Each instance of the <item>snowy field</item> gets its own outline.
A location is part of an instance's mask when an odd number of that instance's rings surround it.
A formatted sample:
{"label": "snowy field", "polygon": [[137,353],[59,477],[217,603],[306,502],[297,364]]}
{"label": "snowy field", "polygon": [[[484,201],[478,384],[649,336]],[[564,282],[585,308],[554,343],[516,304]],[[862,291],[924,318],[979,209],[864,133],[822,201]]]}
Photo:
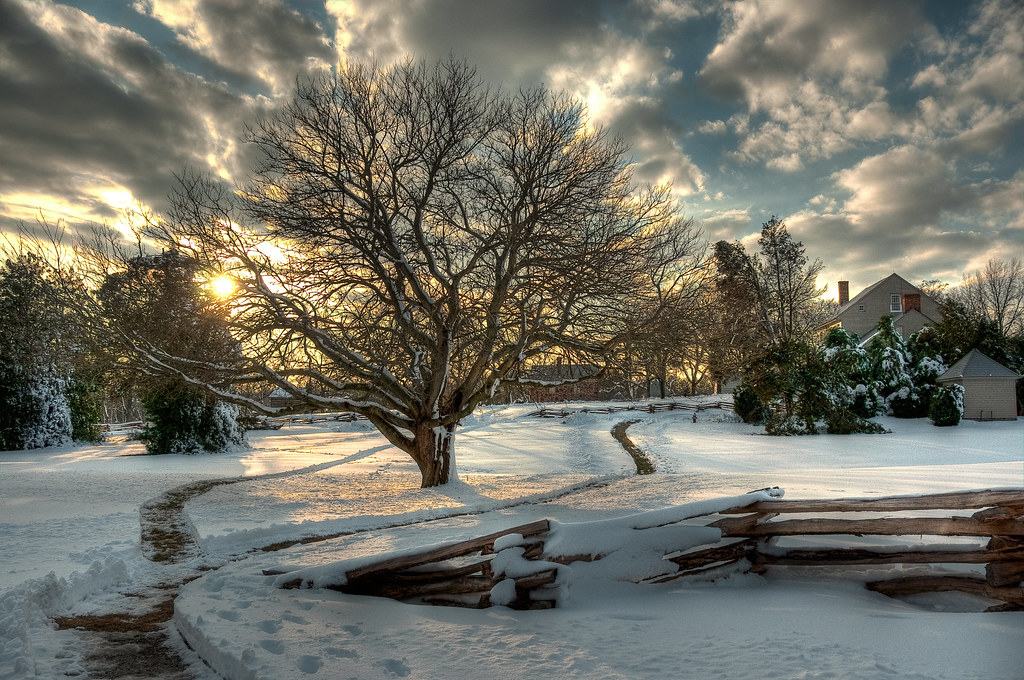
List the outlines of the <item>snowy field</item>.
{"label": "snowy field", "polygon": [[[766,577],[738,574],[716,582],[638,585],[585,576],[572,580],[570,600],[557,610],[520,612],[498,607],[480,611],[410,605],[318,589],[282,590],[262,570],[308,568],[484,534],[545,517],[564,523],[583,522],[728,496],[777,485],[791,498],[868,497],[1024,486],[1024,422],[964,423],[955,428],[935,428],[925,420],[879,419],[893,434],[771,438],[717,410],[702,411],[696,424],[687,412],[584,414],[553,420],[527,417],[527,406],[481,410],[459,430],[456,443],[460,481],[439,489],[420,490],[415,466],[364,422],[289,425],[278,431],[249,433],[252,449],[201,457],[148,457],[136,443],[0,453],[0,678],[88,677],[86,633],[55,629],[52,617],[121,611],[164,585],[183,582],[168,636],[196,679],[395,678],[887,678],[1019,680],[1024,677],[1024,613],[977,613],[985,604],[963,596],[935,595],[902,602],[865,590],[861,581],[880,572],[769,571]],[[200,548],[179,563],[153,563],[142,557],[138,508],[169,490],[201,479],[232,479],[185,502],[184,517]],[[623,419],[642,418],[628,433],[654,459],[658,473],[641,478],[609,430]],[[266,546],[327,535],[336,537],[271,551]]]}

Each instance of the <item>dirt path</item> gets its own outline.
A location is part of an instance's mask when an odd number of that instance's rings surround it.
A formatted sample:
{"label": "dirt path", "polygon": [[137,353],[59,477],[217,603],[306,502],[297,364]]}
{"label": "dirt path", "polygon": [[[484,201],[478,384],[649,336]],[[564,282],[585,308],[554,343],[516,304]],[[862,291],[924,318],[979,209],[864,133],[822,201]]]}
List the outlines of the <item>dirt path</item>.
{"label": "dirt path", "polygon": [[170,644],[171,627],[175,599],[181,585],[199,577],[203,571],[185,564],[202,553],[194,530],[183,509],[187,501],[218,486],[244,481],[244,478],[199,481],[174,488],[140,506],[141,551],[151,562],[182,566],[181,570],[171,570],[173,576],[158,583],[145,585],[125,595],[127,611],[101,615],[82,615],[54,619],[60,629],[77,629],[85,649],[82,664],[90,678],[106,680],[193,680],[197,676]]}
{"label": "dirt path", "polygon": [[621,422],[614,426],[611,432],[612,436],[618,441],[625,450],[634,460],[637,470],[637,475],[643,475],[655,473],[655,465],[644,450],[637,446],[626,434],[626,430],[632,425],[642,421],[639,419],[635,419]]}
{"label": "dirt path", "polygon": [[187,501],[217,487],[243,481],[247,478],[228,478],[230,479],[206,480],[184,485],[171,490],[158,497],[147,502],[140,507],[141,545],[143,555],[151,561],[177,564],[200,555],[198,539],[184,512],[184,506]]}

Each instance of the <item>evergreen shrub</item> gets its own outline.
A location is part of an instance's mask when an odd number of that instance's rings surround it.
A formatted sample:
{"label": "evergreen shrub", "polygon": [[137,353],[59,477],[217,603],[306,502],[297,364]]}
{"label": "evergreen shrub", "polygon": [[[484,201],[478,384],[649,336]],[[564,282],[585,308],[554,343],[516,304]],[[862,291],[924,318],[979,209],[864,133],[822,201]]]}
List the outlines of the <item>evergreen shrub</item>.
{"label": "evergreen shrub", "polygon": [[890,432],[886,428],[879,424],[862,417],[847,409],[835,409],[826,416],[826,433],[831,434],[881,434]]}
{"label": "evergreen shrub", "polygon": [[138,438],[145,443],[148,454],[179,454],[216,453],[233,446],[244,444],[244,432],[237,422],[238,410],[236,406],[209,399],[204,395],[187,390],[170,391],[154,390],[143,396],[142,404],[150,425]]}
{"label": "evergreen shrub", "polygon": [[805,420],[791,414],[790,416],[780,416],[770,418],[766,424],[766,433],[775,436],[788,436],[812,434],[817,434],[817,429],[813,423],[808,424]]}
{"label": "evergreen shrub", "polygon": [[928,413],[928,417],[935,426],[954,426],[958,425],[963,415],[963,397],[964,389],[961,385],[953,384],[948,384],[940,387],[933,393]]}
{"label": "evergreen shrub", "polygon": [[763,424],[769,419],[771,412],[752,388],[743,382],[733,390],[733,401],[736,414],[747,424]]}
{"label": "evergreen shrub", "polygon": [[97,443],[102,441],[103,435],[101,424],[103,416],[103,393],[100,383],[96,380],[89,380],[78,378],[72,378],[65,395],[70,409],[71,425],[72,430],[71,435],[73,440],[80,442]]}

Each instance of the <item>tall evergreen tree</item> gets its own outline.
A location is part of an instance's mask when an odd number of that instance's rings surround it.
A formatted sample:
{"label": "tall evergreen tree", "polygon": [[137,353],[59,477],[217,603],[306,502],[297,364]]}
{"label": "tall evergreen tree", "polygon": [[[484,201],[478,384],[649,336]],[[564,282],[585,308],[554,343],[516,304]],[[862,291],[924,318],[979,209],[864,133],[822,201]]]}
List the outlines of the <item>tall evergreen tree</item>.
{"label": "tall evergreen tree", "polygon": [[823,304],[818,299],[825,289],[817,286],[817,277],[823,267],[821,260],[808,261],[803,243],[793,239],[784,223],[773,216],[768,222],[763,224],[759,241],[760,253],[754,260],[759,301],[758,308],[763,331],[771,343],[782,343],[792,340],[806,340],[825,318]]}
{"label": "tall evergreen tree", "polygon": [[72,435],[71,413],[65,391],[70,382],[70,361],[62,350],[61,341],[68,328],[53,303],[54,298],[45,274],[45,265],[41,259],[30,254],[22,253],[6,260],[0,268],[0,450],[37,448],[68,443]]}

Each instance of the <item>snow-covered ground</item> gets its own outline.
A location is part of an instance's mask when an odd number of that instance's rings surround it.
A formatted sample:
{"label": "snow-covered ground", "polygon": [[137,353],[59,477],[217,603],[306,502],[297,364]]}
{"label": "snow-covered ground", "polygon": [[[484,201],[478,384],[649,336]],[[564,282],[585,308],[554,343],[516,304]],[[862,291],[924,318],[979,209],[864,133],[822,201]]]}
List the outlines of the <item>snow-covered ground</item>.
{"label": "snow-covered ground", "polygon": [[[439,489],[420,490],[414,465],[363,422],[290,425],[278,431],[250,433],[251,449],[211,457],[147,457],[137,443],[0,453],[0,678],[85,676],[81,632],[55,629],[50,617],[123,610],[128,595],[205,574],[180,589],[171,637],[198,678],[216,677],[195,654],[227,678],[540,678],[983,678],[1007,680],[1024,678],[1024,613],[977,613],[978,602],[944,594],[900,602],[865,590],[857,573],[769,572],[766,577],[738,574],[716,582],[639,585],[592,577],[579,568],[568,601],[556,610],[519,612],[500,607],[480,611],[411,605],[318,589],[280,590],[262,570],[309,568],[483,534],[546,517],[565,523],[590,521],[727,496],[778,484],[789,498],[861,497],[1024,486],[1024,422],[964,423],[956,428],[935,428],[926,421],[881,420],[893,434],[772,438],[711,409],[692,424],[689,413],[577,414],[563,420],[527,418],[528,407],[483,409],[460,429],[457,442],[460,481]],[[184,512],[203,550],[181,564],[155,564],[142,558],[138,507],[163,492],[198,479],[240,478],[188,500]],[[608,431],[626,417],[643,419],[628,435],[654,458],[658,473],[641,477]],[[265,553],[264,546],[327,534],[338,536]]]}

